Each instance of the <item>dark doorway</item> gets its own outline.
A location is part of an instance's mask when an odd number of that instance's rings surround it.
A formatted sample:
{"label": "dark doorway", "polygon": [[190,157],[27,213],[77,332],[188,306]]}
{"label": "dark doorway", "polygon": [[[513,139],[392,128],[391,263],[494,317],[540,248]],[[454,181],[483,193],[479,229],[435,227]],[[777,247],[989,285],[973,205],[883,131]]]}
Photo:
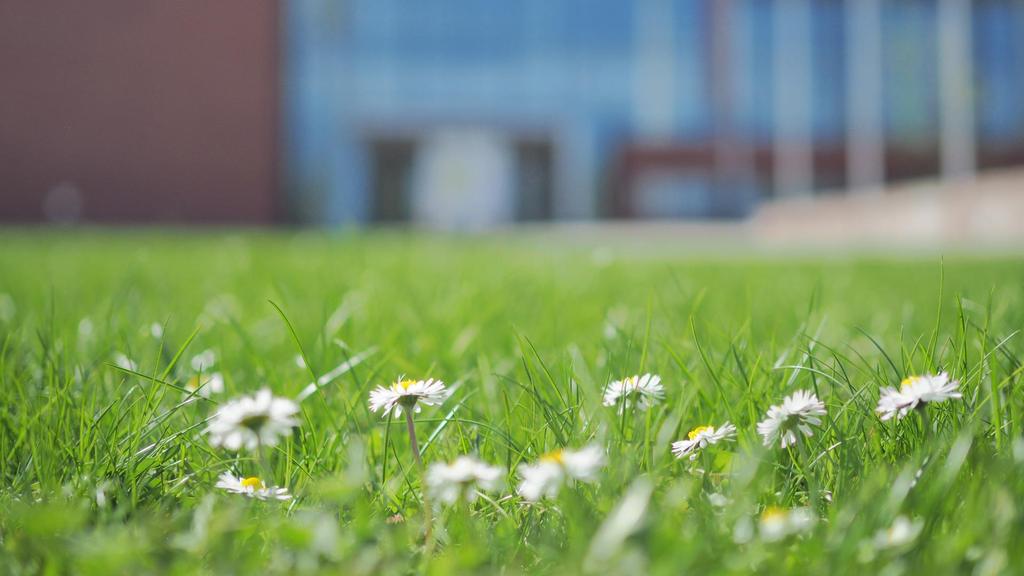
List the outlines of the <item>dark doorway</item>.
{"label": "dark doorway", "polygon": [[415,141],[408,139],[383,139],[370,142],[371,170],[372,218],[374,222],[408,222],[410,218],[410,203],[416,147]]}
{"label": "dark doorway", "polygon": [[516,161],[515,174],[515,191],[517,199],[517,220],[526,221],[549,220],[552,216],[552,198],[553,148],[550,142],[545,140],[519,140],[515,146]]}

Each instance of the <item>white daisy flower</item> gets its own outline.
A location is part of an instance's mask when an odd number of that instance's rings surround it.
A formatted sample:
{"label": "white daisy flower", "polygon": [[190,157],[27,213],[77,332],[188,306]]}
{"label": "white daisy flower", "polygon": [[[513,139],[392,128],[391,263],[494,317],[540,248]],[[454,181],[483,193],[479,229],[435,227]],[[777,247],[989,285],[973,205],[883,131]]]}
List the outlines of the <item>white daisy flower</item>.
{"label": "white daisy flower", "polygon": [[781,406],[773,406],[767,411],[765,419],[757,424],[757,432],[762,435],[765,447],[778,442],[783,449],[796,443],[799,438],[798,433],[808,437],[814,436],[811,425],[820,426],[822,417],[826,414],[825,405],[811,392],[800,390],[785,398]]}
{"label": "white daisy flower", "polygon": [[622,380],[612,382],[605,388],[603,405],[608,406],[613,406],[621,401],[620,412],[633,403],[641,410],[645,410],[651,407],[664,398],[664,390],[658,375],[645,374],[628,377]]}
{"label": "white daisy flower", "polygon": [[269,487],[258,477],[236,477],[228,471],[221,474],[215,487],[223,489],[231,493],[241,494],[251,498],[256,498],[260,500],[277,500],[284,501],[292,499],[288,489],[276,486]]}
{"label": "white daisy flower", "polygon": [[78,327],[78,333],[80,338],[87,339],[93,336],[94,332],[94,325],[91,319],[87,317],[85,317],[80,320]]}
{"label": "white daisy flower", "polygon": [[892,525],[888,528],[880,530],[875,534],[874,541],[876,549],[886,549],[902,547],[914,541],[920,533],[923,528],[923,523],[920,519],[912,521],[905,516],[900,515],[894,520]]}
{"label": "white daisy flower", "polygon": [[894,418],[901,419],[918,407],[930,402],[942,402],[952,398],[961,398],[962,394],[958,391],[959,381],[950,381],[947,373],[943,372],[937,375],[910,376],[902,381],[899,389],[888,387],[883,387],[876,411],[882,421]]}
{"label": "white daisy flower", "polygon": [[152,322],[149,327],[149,332],[151,336],[155,339],[159,339],[163,337],[164,333],[164,329],[163,325],[157,322]]}
{"label": "white daisy flower", "polygon": [[369,403],[371,411],[375,412],[383,410],[382,415],[386,417],[392,410],[395,417],[400,416],[403,408],[412,409],[415,414],[421,411],[420,403],[433,406],[444,402],[451,393],[440,380],[429,379],[423,380],[400,379],[389,387],[379,386],[370,393]]}
{"label": "white daisy flower", "polygon": [[767,542],[773,542],[781,540],[789,536],[803,533],[811,530],[815,525],[817,518],[810,509],[805,507],[790,509],[786,509],[775,507],[769,507],[762,513],[759,523],[759,532],[761,539]]}
{"label": "white daisy flower", "polygon": [[724,494],[718,493],[712,493],[708,495],[708,500],[711,505],[717,508],[723,508],[729,504],[730,500]]}
{"label": "white daisy flower", "polygon": [[696,459],[698,452],[708,446],[730,439],[736,435],[736,427],[727,422],[718,428],[709,425],[699,426],[690,431],[686,440],[677,441],[672,444],[672,451],[679,459],[689,455],[690,460]]}
{"label": "white daisy flower", "polygon": [[565,480],[589,482],[596,480],[599,470],[605,465],[605,452],[595,444],[579,450],[557,450],[543,455],[536,464],[520,466],[519,471],[522,481],[519,485],[517,491],[526,501],[537,501],[544,497],[555,498]]}
{"label": "white daisy flower", "polygon": [[207,349],[191,357],[190,364],[193,370],[197,371],[202,371],[210,369],[216,362],[216,356],[213,350]]}
{"label": "white daisy flower", "polygon": [[298,405],[290,399],[274,397],[269,389],[264,388],[252,396],[244,396],[224,404],[214,415],[207,429],[212,446],[222,446],[235,452],[241,449],[254,450],[261,446],[273,446],[277,444],[279,437],[291,435],[291,429],[300,423],[295,416],[299,411]]}
{"label": "white daisy flower", "polygon": [[123,369],[138,372],[138,366],[136,362],[123,353],[118,352],[113,355],[113,361],[115,365]]}
{"label": "white daisy flower", "polygon": [[491,466],[471,456],[461,456],[450,463],[433,463],[428,470],[425,480],[430,496],[445,504],[453,504],[460,499],[464,499],[469,502],[475,502],[479,491],[492,491],[500,488],[504,469]]}
{"label": "white daisy flower", "polygon": [[224,390],[224,380],[223,375],[219,372],[212,372],[214,373],[200,375],[194,375],[185,383],[184,388],[190,393],[195,393],[204,398],[209,398],[214,394],[221,394]]}
{"label": "white daisy flower", "polygon": [[556,497],[558,493],[565,475],[562,465],[557,459],[562,454],[554,453],[543,457],[534,465],[521,465],[518,471],[522,479],[516,491],[527,501],[535,502],[545,497],[552,498]]}

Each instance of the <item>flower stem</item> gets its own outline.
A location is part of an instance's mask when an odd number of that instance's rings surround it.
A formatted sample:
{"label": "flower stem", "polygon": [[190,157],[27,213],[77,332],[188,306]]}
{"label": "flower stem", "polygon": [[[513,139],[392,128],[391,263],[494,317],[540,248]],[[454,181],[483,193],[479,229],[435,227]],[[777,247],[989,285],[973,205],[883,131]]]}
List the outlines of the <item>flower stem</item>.
{"label": "flower stem", "polygon": [[414,455],[415,460],[420,473],[422,498],[422,502],[424,514],[425,530],[425,545],[424,558],[429,557],[433,546],[433,526],[432,508],[426,484],[426,472],[419,449],[411,407],[404,411],[410,442],[411,449]]}
{"label": "flower stem", "polygon": [[711,475],[713,465],[713,461],[707,449],[701,449],[701,457],[704,466],[704,470],[702,480],[702,486],[706,492],[710,492],[713,488],[710,475]]}
{"label": "flower stem", "polygon": [[405,416],[410,443],[413,454],[418,467],[422,471],[424,467],[419,449],[412,412],[411,410],[405,410]]}
{"label": "flower stem", "polygon": [[652,421],[652,410],[647,408],[644,412],[645,423],[644,426],[644,447],[642,464],[644,465],[645,470],[650,471],[651,459],[651,442],[650,436]]}
{"label": "flower stem", "polygon": [[267,452],[268,448],[258,438],[257,442],[256,453],[257,465],[259,472],[255,475],[260,478],[260,484],[268,486],[273,485],[274,481],[273,474],[273,470],[270,463],[270,456]]}
{"label": "flower stem", "polygon": [[922,426],[924,429],[925,443],[930,444],[934,434],[931,419],[924,404],[922,403],[917,411],[918,411],[921,419]]}
{"label": "flower stem", "polygon": [[809,500],[813,508],[817,510],[818,501],[820,495],[816,480],[811,472],[811,466],[812,462],[811,455],[805,442],[800,442],[798,448],[803,462],[801,469],[807,482],[809,496]]}

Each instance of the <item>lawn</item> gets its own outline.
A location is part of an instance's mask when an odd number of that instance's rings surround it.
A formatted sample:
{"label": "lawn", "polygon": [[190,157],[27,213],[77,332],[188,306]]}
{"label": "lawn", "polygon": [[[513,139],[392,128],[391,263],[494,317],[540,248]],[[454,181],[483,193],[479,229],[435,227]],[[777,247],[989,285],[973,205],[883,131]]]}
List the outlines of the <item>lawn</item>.
{"label": "lawn", "polygon": [[[1019,389],[1024,353],[1024,260],[1008,257],[793,257],[735,253],[703,256],[666,246],[597,246],[530,236],[453,237],[386,233],[352,235],[179,232],[3,232],[0,240],[0,573],[272,573],[407,574],[412,573],[893,574],[1014,573],[1024,564],[1024,447],[1024,397]],[[443,380],[448,398],[415,414],[415,433],[426,468],[469,454],[500,470],[497,487],[459,490],[455,503],[426,489],[403,415],[370,411],[369,393],[400,378]],[[238,452],[212,442],[208,427],[233,400],[264,388],[299,405],[291,435]],[[766,447],[757,427],[770,409],[798,390],[814,393],[827,411],[784,449],[776,439]],[[904,377],[944,372],[963,397],[925,403],[885,422],[876,411],[882,387],[899,387]],[[644,411],[637,403],[603,406],[606,385],[645,372],[659,376],[665,394]],[[734,423],[736,435],[694,450],[695,459],[675,457],[670,447],[696,427]],[[289,490],[290,500],[261,499],[215,486],[225,472]],[[523,471],[547,461],[558,495],[527,500],[518,493]],[[592,448],[605,460],[574,481],[572,466],[544,454]],[[216,372],[224,390],[192,389]]]}

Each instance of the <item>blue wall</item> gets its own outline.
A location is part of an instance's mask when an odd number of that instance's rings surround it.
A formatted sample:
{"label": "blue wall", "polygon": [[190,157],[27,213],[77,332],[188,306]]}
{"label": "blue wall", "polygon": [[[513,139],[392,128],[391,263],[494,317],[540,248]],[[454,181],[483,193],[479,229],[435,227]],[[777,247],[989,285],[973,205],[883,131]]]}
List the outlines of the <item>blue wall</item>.
{"label": "blue wall", "polygon": [[[622,143],[637,137],[638,98],[634,80],[638,71],[638,3],[606,0],[437,0],[414,2],[391,0],[295,0],[284,3],[283,57],[286,184],[297,218],[331,224],[367,221],[369,211],[366,133],[469,122],[510,130],[548,130],[559,148],[564,187],[574,190],[556,210],[556,216],[588,216],[595,214],[597,184]],[[883,11],[884,107],[887,139],[916,146],[935,144],[938,117],[934,0],[885,0]],[[976,3],[974,31],[980,136],[1017,144],[1024,136],[1024,110],[1019,104],[1024,82],[1024,7],[1018,2],[993,0]],[[713,103],[709,86],[711,0],[665,0],[671,8],[672,84],[672,140],[683,143],[707,143],[712,133]],[[773,120],[773,0],[734,0],[733,71],[737,88],[736,123],[740,135],[758,146],[771,143]],[[844,2],[837,0],[812,0],[812,125],[815,143],[841,144],[844,138],[846,102]]]}

